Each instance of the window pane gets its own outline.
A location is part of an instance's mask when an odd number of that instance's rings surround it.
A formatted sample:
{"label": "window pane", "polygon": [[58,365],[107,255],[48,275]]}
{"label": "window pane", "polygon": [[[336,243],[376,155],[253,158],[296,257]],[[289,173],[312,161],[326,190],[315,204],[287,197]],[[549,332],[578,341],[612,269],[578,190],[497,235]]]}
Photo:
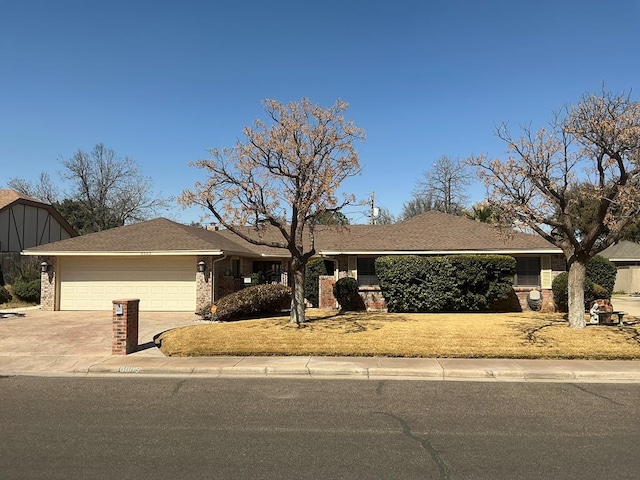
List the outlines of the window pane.
{"label": "window pane", "polygon": [[361,286],[378,285],[378,280],[375,274],[375,258],[358,258],[357,261],[358,283]]}
{"label": "window pane", "polygon": [[516,259],[517,265],[515,281],[515,286],[540,286],[540,257],[518,257]]}

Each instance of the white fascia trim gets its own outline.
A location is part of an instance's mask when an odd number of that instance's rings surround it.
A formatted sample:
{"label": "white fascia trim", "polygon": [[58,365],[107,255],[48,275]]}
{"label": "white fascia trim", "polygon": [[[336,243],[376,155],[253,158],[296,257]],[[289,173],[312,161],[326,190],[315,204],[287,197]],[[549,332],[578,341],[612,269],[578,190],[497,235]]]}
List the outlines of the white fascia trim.
{"label": "white fascia trim", "polygon": [[223,252],[219,250],[214,251],[153,251],[149,252],[141,251],[125,251],[121,252],[115,251],[111,252],[97,251],[82,251],[70,252],[42,251],[34,252],[24,251],[20,254],[27,256],[199,256],[222,256]]}
{"label": "white fascia trim", "polygon": [[355,255],[374,255],[378,256],[383,255],[431,255],[476,254],[501,254],[505,255],[518,254],[562,254],[562,249],[541,249],[537,250],[491,250],[487,251],[475,250],[445,250],[423,251],[323,251],[319,252],[320,256]]}

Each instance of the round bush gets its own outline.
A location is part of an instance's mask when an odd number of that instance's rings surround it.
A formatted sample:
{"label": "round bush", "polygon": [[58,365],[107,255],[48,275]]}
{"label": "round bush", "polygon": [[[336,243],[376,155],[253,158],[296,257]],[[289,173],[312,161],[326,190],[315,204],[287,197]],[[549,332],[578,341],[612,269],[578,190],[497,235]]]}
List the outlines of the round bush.
{"label": "round bush", "polygon": [[41,283],[40,278],[36,280],[26,281],[19,281],[14,284],[13,287],[14,294],[20,299],[26,302],[33,302],[37,303],[40,302],[41,287]]}
{"label": "round bush", "polygon": [[4,286],[0,286],[0,304],[6,303],[12,300],[13,296],[11,294]]}
{"label": "round bush", "polygon": [[341,308],[341,310],[352,311],[365,310],[364,302],[358,292],[358,284],[357,280],[351,277],[345,277],[338,280],[333,287],[333,293]]}
{"label": "round bush", "polygon": [[609,260],[599,255],[596,255],[589,260],[587,264],[586,275],[592,282],[601,286],[605,289],[606,293],[604,296],[599,296],[596,298],[610,299],[613,292],[617,273],[617,267]]}

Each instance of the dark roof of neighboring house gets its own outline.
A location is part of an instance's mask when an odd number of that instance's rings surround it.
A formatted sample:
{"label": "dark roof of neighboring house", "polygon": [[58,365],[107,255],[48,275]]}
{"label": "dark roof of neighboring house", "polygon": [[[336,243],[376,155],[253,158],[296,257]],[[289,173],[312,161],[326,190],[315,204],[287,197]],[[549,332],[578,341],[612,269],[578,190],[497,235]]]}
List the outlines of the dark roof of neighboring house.
{"label": "dark roof of neighboring house", "polygon": [[136,253],[157,252],[167,253],[172,252],[208,253],[210,254],[228,252],[244,254],[251,254],[236,243],[220,235],[219,232],[206,230],[198,227],[187,226],[164,218],[158,218],[152,220],[110,229],[52,243],[28,249],[26,253],[44,255],[48,254],[83,253],[94,254],[100,252]]}
{"label": "dark roof of neighboring house", "polygon": [[599,253],[599,255],[612,261],[640,261],[640,244],[628,241],[621,241],[610,246],[606,249]]}
{"label": "dark roof of neighboring house", "polygon": [[74,237],[78,235],[78,234],[71,224],[51,205],[34,198],[9,189],[0,189],[0,212],[16,204],[21,204],[46,209],[56,220],[68,234]]}
{"label": "dark roof of neighboring house", "polygon": [[[345,254],[430,253],[468,252],[497,253],[535,252],[560,253],[559,249],[538,236],[516,232],[504,235],[496,227],[476,221],[439,212],[432,211],[396,224],[386,225],[350,225],[342,227],[317,227],[315,232],[316,250],[318,254],[333,255]],[[208,252],[212,251],[250,256],[289,256],[287,249],[252,244],[228,230],[212,231],[184,225],[161,218],[83,236],[29,249],[28,254],[82,253],[111,252]],[[277,242],[282,242],[282,235],[273,227],[260,232],[248,226],[243,232],[252,237]]]}

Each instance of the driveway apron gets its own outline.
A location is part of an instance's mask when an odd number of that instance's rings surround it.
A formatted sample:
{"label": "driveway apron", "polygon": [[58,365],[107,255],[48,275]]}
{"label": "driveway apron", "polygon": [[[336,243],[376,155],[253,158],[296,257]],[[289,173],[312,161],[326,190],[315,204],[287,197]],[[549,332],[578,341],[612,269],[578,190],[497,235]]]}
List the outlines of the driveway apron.
{"label": "driveway apron", "polygon": [[[62,372],[87,371],[88,367],[111,356],[112,330],[111,312],[47,312],[39,310],[24,310],[18,315],[0,319],[0,371],[45,372],[57,373]],[[153,344],[153,337],[160,332],[180,326],[193,324],[199,317],[189,312],[141,312],[139,319],[139,355],[163,355]]]}

